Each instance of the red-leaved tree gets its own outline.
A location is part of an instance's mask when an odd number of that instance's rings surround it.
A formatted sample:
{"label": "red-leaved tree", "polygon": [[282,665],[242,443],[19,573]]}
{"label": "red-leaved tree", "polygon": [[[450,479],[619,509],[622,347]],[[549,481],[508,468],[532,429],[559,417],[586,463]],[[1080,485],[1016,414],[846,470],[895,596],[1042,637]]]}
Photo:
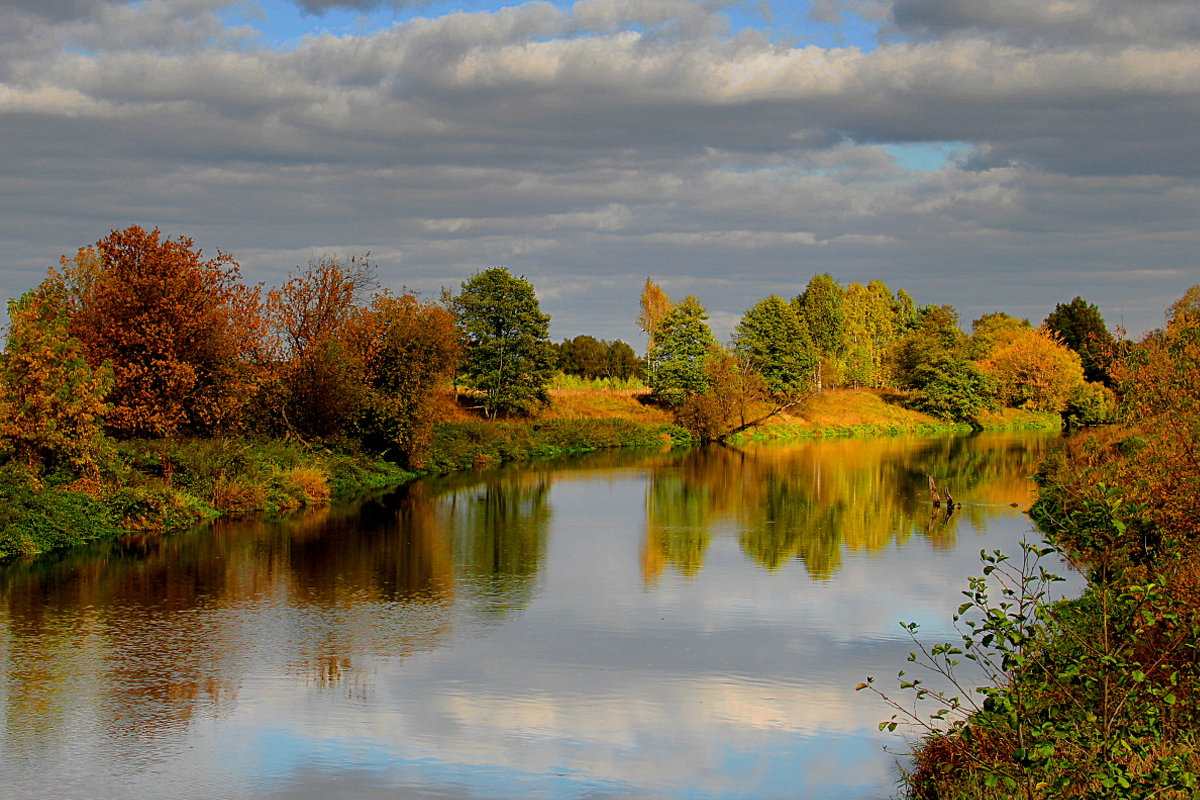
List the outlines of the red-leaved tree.
{"label": "red-leaved tree", "polygon": [[112,432],[127,436],[167,436],[179,433],[208,433],[237,426],[256,376],[255,363],[260,354],[262,325],[258,289],[242,284],[237,263],[225,252],[206,260],[190,238],[165,239],[157,229],[149,232],[137,226],[112,232],[91,248],[84,248],[72,259],[62,259],[62,272],[51,278],[62,283],[72,305],[71,333],[83,343],[90,364],[110,363],[115,377],[107,423]]}

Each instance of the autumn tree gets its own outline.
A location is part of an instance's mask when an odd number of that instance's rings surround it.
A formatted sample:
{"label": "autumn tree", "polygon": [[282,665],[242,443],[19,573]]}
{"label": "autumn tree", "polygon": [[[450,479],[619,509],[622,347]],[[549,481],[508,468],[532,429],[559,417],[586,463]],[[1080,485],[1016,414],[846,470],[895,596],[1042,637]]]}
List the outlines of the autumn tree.
{"label": "autumn tree", "polygon": [[675,410],[676,421],[702,442],[722,441],[778,413],[778,409],[764,411],[762,405],[771,401],[771,394],[761,374],[735,352],[714,344],[703,362],[702,367],[706,390],[688,395]]}
{"label": "autumn tree", "polygon": [[673,304],[662,288],[647,276],[640,299],[641,310],[637,322],[647,337],[647,353],[651,350],[655,343],[655,332],[662,321],[673,308]]}
{"label": "autumn tree", "polygon": [[514,277],[504,268],[491,268],[480,272],[463,283],[460,293],[451,299],[451,305],[468,344],[461,371],[466,385],[480,392],[482,405],[489,414],[528,413],[534,404],[549,402],[548,383],[553,370],[553,351],[547,339],[550,316],[542,313],[532,285],[522,277]]}
{"label": "autumn tree", "polygon": [[846,346],[845,317],[845,290],[827,273],[812,276],[803,293],[796,298],[797,311],[804,321],[821,361],[821,372],[818,376],[818,389],[827,383],[840,384]]}
{"label": "autumn tree", "polygon": [[1080,356],[1087,381],[1107,383],[1111,382],[1105,366],[1106,355],[1113,348],[1114,340],[1105,323],[1098,307],[1077,296],[1068,304],[1058,304],[1053,312],[1048,315],[1043,325],[1058,336],[1060,341]]}
{"label": "autumn tree", "polygon": [[1115,349],[1106,361],[1119,399],[1121,427],[1099,431],[1068,441],[1053,476],[1068,490],[1057,495],[1069,510],[1088,512],[1087,503],[1103,502],[1105,518],[1120,522],[1123,542],[1143,555],[1153,555],[1157,543],[1168,542],[1194,550],[1200,525],[1200,435],[1200,286],[1191,287],[1168,311],[1166,327],[1152,331],[1140,341]]}
{"label": "autumn tree", "polygon": [[92,248],[82,249],[74,259],[63,259],[63,271],[55,279],[62,282],[70,306],[71,333],[82,342],[88,362],[94,369],[108,361],[115,375],[106,424],[122,435],[165,436],[181,432],[209,432],[237,425],[256,376],[248,367],[261,343],[258,291],[241,283],[237,262],[222,252],[207,261],[189,238],[165,239],[157,229],[149,232],[135,226],[109,234]]}
{"label": "autumn tree", "polygon": [[914,300],[905,289],[897,289],[892,309],[896,332],[898,336],[920,327],[921,317]]}
{"label": "autumn tree", "polygon": [[884,353],[896,338],[895,299],[886,284],[881,281],[872,281],[865,286],[855,282],[847,287],[844,300],[844,379],[846,383],[861,386],[875,387],[883,385],[886,378],[883,362]]}
{"label": "autumn tree", "polygon": [[368,364],[371,333],[365,305],[370,291],[376,285],[375,270],[367,255],[343,259],[327,255],[310,260],[304,268],[298,268],[283,286],[268,293],[267,309],[275,337],[275,399],[286,429],[305,437],[334,438],[348,433],[369,389]]}
{"label": "autumn tree", "polygon": [[654,346],[648,351],[647,362],[648,384],[654,396],[660,401],[670,406],[679,406],[690,396],[706,393],[710,386],[710,378],[705,369],[706,361],[717,343],[707,323],[708,313],[694,296],[688,296],[682,303],[672,308],[653,331]]}
{"label": "autumn tree", "polygon": [[1008,345],[1015,339],[1031,331],[1032,327],[1028,320],[1012,316],[1003,311],[986,314],[972,322],[972,333],[969,344],[969,350],[972,357],[978,359],[986,358],[996,347]]}
{"label": "autumn tree", "polygon": [[422,466],[432,437],[433,407],[438,387],[454,374],[462,353],[463,345],[453,314],[443,306],[419,299],[415,294],[406,292],[398,295],[382,293],[375,296],[368,312],[369,342],[366,359],[369,386],[358,418],[365,443],[380,453],[393,455],[411,466]]}
{"label": "autumn tree", "polygon": [[79,472],[95,468],[95,455],[101,440],[104,417],[109,408],[104,398],[113,385],[112,371],[106,363],[93,368],[86,360],[82,343],[71,335],[65,285],[53,278],[8,304],[10,324],[4,350],[0,357],[0,448],[12,450],[16,458],[35,471],[64,465]]}
{"label": "autumn tree", "polygon": [[1085,382],[1079,355],[1061,343],[1055,335],[1043,328],[1026,330],[1006,340],[1001,339],[980,363],[981,368],[991,377],[998,398],[1004,405],[1038,411],[1062,411]]}

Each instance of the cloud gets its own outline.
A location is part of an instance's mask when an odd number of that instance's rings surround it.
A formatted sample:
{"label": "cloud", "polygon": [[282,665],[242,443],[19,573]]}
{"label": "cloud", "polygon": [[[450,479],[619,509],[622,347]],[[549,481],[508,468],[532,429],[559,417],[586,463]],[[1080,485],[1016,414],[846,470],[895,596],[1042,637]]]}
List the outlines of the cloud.
{"label": "cloud", "polygon": [[1192,0],[1146,0],[1141,3],[1122,0],[929,0],[896,0],[892,5],[892,17],[898,32],[937,39],[946,35],[998,37],[1016,44],[1132,44],[1147,46],[1200,40],[1200,10]]}
{"label": "cloud", "polygon": [[[396,9],[417,9],[429,6],[434,0],[293,0],[298,7],[311,14],[320,14],[333,9],[344,9],[365,11],[383,7],[390,7]],[[483,4],[480,0],[467,0],[462,4],[469,7]]]}
{"label": "cloud", "polygon": [[89,16],[102,7],[109,4],[109,0],[0,0],[0,14],[14,12],[54,20],[62,20]]}
{"label": "cloud", "polygon": [[[420,18],[368,34],[306,37],[288,49],[266,48],[220,20],[217,0],[147,0],[140,6],[94,2],[76,17],[33,17],[23,3],[0,6],[5,21],[21,19],[23,34],[0,37],[0,134],[5,140],[0,227],[11,265],[0,289],[18,293],[59,255],[126,224],[160,225],[241,257],[251,278],[272,278],[296,264],[293,255],[327,243],[392,255],[384,278],[431,291],[499,262],[554,287],[555,333],[632,337],[637,288],[648,273],[699,296],[721,315],[736,314],[769,292],[795,293],[814,272],[832,271],[842,281],[882,278],[928,301],[959,304],[965,319],[1001,304],[1040,319],[1058,300],[1082,293],[1109,311],[1154,324],[1189,282],[1180,272],[1194,253],[1200,159],[1187,132],[1200,126],[1200,48],[1177,32],[1118,47],[1104,30],[1055,27],[1040,11],[1020,24],[1042,32],[1037,40],[1011,35],[1028,3],[968,4],[894,3],[895,39],[872,49],[784,46],[754,32],[731,35],[720,4],[584,0],[568,8],[545,2]],[[881,145],[962,142],[962,153],[938,169],[902,170]],[[1148,32],[1181,5],[1162,0],[1125,16]],[[1095,281],[1053,286],[1054,267]],[[1136,281],[1119,277],[1132,264],[1153,277]],[[703,296],[734,270],[745,279]],[[1090,4],[1114,21],[1120,6]]]}

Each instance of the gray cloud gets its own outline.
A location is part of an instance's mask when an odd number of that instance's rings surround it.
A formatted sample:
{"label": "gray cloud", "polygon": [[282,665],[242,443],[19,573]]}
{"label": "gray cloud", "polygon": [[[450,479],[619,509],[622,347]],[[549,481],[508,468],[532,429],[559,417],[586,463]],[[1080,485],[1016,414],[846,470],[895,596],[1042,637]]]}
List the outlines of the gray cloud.
{"label": "gray cloud", "polygon": [[[430,5],[433,0],[294,0],[295,4],[308,13],[315,14],[320,14],[332,9],[347,9],[364,11],[382,7],[390,7],[398,9],[409,8],[419,8]],[[464,5],[473,5],[468,2]]]}
{"label": "gray cloud", "polygon": [[1058,42],[1150,45],[1200,39],[1200,7],[1192,0],[1058,0],[1054,2],[1035,2],[1025,0],[895,0],[892,9],[893,22],[904,34],[917,34],[936,39],[948,34],[979,36],[998,36],[1007,41],[1022,44]]}
{"label": "gray cloud", "polygon": [[[769,292],[796,293],[814,272],[831,271],[843,281],[881,278],[927,302],[954,303],[968,319],[999,307],[1040,320],[1056,303],[1081,294],[1136,328],[1158,323],[1162,309],[1194,282],[1200,162],[1189,133],[1200,124],[1200,49],[1178,38],[1113,49],[1101,35],[1058,47],[1020,45],[1005,35],[947,35],[859,50],[782,47],[754,33],[729,37],[717,6],[671,1],[586,0],[567,12],[546,2],[417,21],[368,36],[312,38],[284,52],[257,46],[223,28],[211,0],[152,0],[139,7],[105,6],[90,18],[44,25],[40,45],[0,45],[0,134],[7,148],[0,183],[0,234],[9,258],[0,290],[19,294],[58,256],[126,224],[158,225],[238,255],[252,279],[274,281],[314,253],[371,250],[382,262],[386,281],[434,291],[491,264],[504,264],[528,275],[545,294],[558,336],[581,332],[632,338],[637,290],[647,273],[663,280],[671,294],[696,294],[726,321]],[[962,152],[939,169],[912,173],[897,166],[886,145],[961,142]],[[63,50],[65,42],[84,42],[87,52]]]}
{"label": "gray cloud", "polygon": [[33,16],[56,20],[62,20],[89,16],[101,7],[107,4],[109,0],[0,0],[0,15],[9,12],[17,12]]}

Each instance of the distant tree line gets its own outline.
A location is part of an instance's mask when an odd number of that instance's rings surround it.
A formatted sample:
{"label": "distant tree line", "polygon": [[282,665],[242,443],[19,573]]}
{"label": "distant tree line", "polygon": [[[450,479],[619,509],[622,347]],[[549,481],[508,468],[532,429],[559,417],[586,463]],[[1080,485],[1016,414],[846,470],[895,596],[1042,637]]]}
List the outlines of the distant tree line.
{"label": "distant tree line", "polygon": [[895,388],[914,406],[952,420],[971,420],[983,409],[1001,404],[1099,419],[1111,412],[1112,396],[1106,363],[1114,343],[1096,307],[1079,298],[1058,306],[1039,328],[1000,312],[975,320],[970,337],[960,330],[957,312],[947,306],[918,306],[909,294],[878,281],[842,286],[828,274],[814,275],[799,296],[768,296],[747,309],[728,343],[718,343],[695,296],[675,302],[651,279],[643,286],[639,323],[648,338],[644,361],[627,343],[582,335],[553,344],[532,284],[500,267],[484,269],[435,302],[406,291],[382,291],[368,256],[314,258],[276,288],[245,284],[233,257],[221,252],[207,259],[186,236],[172,239],[136,226],[114,232],[62,261],[43,283],[10,304],[11,325],[0,362],[0,450],[36,468],[96,469],[110,437],[226,436],[252,433],[368,448],[407,464],[420,465],[429,444],[437,407],[452,383],[488,416],[526,414],[549,401],[549,380],[557,371],[587,379],[644,380],[654,400],[676,410],[679,421],[703,439],[721,439],[802,402],[812,392],[838,387]]}
{"label": "distant tree line", "polygon": [[610,379],[624,381],[640,378],[642,374],[643,362],[630,345],[621,340],[609,341],[586,335],[581,335],[565,340],[554,346],[557,367],[562,373],[592,380]]}
{"label": "distant tree line", "polygon": [[704,438],[720,439],[795,405],[814,392],[839,387],[902,390],[911,406],[946,419],[970,422],[984,409],[1004,406],[1063,413],[1083,421],[1100,421],[1111,415],[1114,404],[1106,363],[1115,343],[1096,307],[1079,298],[1058,307],[1039,327],[999,311],[974,321],[971,336],[960,330],[958,313],[951,306],[919,305],[902,288],[894,293],[882,281],[842,286],[828,274],[813,275],[803,292],[789,300],[773,294],[747,309],[728,344],[719,343],[710,330],[705,309],[694,296],[674,303],[658,285],[648,278],[641,297],[640,324],[648,339],[645,378],[655,398],[676,409],[681,421]]}

